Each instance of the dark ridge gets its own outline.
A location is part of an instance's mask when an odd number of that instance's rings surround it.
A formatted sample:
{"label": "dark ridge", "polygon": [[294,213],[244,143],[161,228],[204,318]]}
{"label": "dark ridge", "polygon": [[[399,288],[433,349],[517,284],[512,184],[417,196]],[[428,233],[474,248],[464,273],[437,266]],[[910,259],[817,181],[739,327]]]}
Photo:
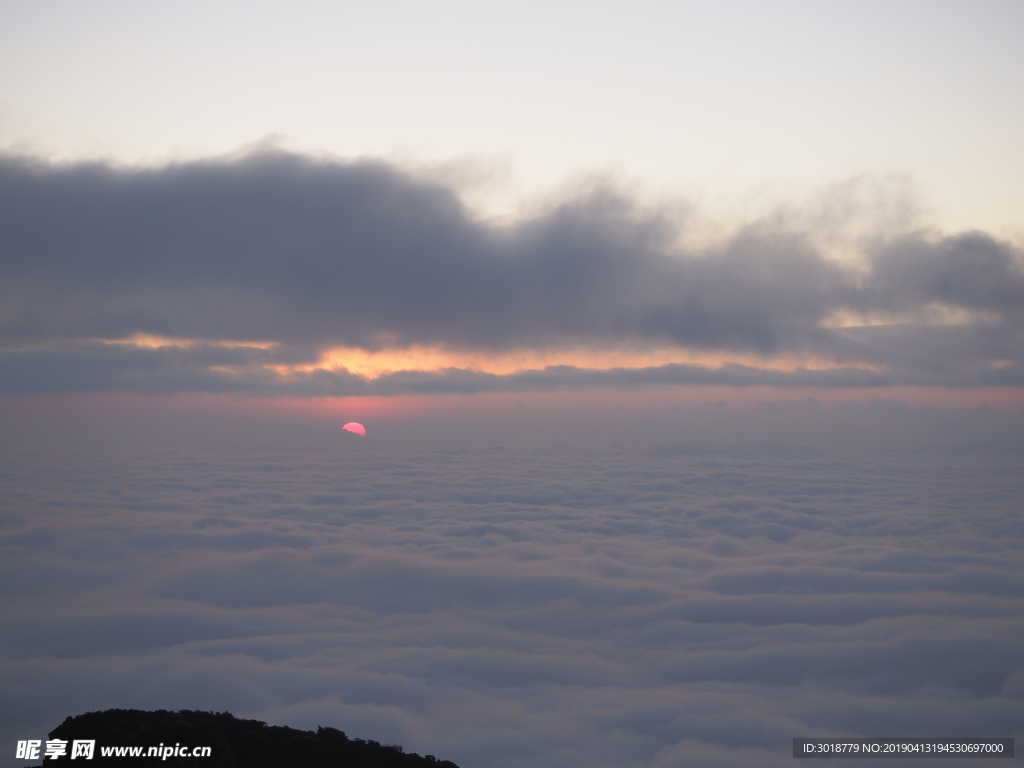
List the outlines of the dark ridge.
{"label": "dark ridge", "polygon": [[[66,754],[56,759],[70,760],[74,740],[96,740],[94,758],[82,764],[99,768],[110,765],[125,768],[132,766],[191,766],[195,768],[320,768],[459,768],[453,762],[406,752],[398,745],[383,745],[375,741],[348,738],[340,729],[319,727],[316,731],[303,731],[284,726],[269,726],[263,721],[238,719],[228,712],[219,713],[183,710],[178,712],[113,709],[69,717],[49,734],[49,738],[67,741]],[[145,756],[150,747],[176,747],[210,747],[209,757],[181,756]],[[102,755],[103,747],[142,747],[142,757]],[[44,742],[39,756],[46,750]]]}

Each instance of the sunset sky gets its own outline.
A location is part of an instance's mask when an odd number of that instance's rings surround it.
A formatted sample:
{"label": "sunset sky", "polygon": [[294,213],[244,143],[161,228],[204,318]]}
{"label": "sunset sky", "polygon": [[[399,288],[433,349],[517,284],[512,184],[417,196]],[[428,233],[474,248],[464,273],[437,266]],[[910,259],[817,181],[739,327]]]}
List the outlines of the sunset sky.
{"label": "sunset sky", "polygon": [[324,396],[541,389],[650,384],[1020,386],[1024,167],[1020,4],[763,3],[615,5],[309,4],[287,12],[267,4],[145,6],[101,3],[4,4],[0,89],[3,267],[4,391],[235,392],[252,395]]}
{"label": "sunset sky", "polygon": [[[109,707],[220,709],[294,727],[328,725],[477,768],[786,764],[791,737],[818,735],[1024,735],[1022,477],[1024,382],[1024,8],[1020,2],[245,3],[0,2],[0,491],[3,495],[0,661],[0,765],[11,765],[13,740],[40,737],[67,715]],[[966,653],[989,659],[972,671],[957,666]],[[351,420],[367,425],[365,438],[340,429]]]}

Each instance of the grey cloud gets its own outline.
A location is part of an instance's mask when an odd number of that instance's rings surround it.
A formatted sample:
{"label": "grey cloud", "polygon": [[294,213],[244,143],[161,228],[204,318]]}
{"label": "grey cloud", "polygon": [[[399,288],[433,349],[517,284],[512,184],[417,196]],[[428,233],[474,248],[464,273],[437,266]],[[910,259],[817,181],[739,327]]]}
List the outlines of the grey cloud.
{"label": "grey cloud", "polygon": [[[497,374],[454,368],[431,371],[400,371],[369,378],[342,370],[316,370],[306,373],[280,374],[262,365],[279,362],[264,352],[207,347],[198,350],[173,347],[150,349],[91,343],[0,351],[0,393],[51,393],[116,391],[146,394],[170,394],[182,392],[228,393],[261,396],[291,395],[304,397],[507,392],[539,392],[589,388],[636,388],[678,385],[770,386],[783,387],[880,387],[896,385],[941,386],[1024,386],[1024,370],[1017,366],[993,367],[980,360],[972,366],[945,356],[958,338],[971,353],[962,356],[978,358],[978,346],[953,330],[944,334],[914,333],[893,342],[876,333],[877,358],[888,358],[896,370],[879,371],[852,366],[820,370],[799,368],[790,372],[730,363],[715,368],[689,364],[595,370],[562,365],[507,374]],[[903,353],[904,345],[917,351]],[[998,351],[989,345],[990,357]]]}
{"label": "grey cloud", "polygon": [[6,626],[2,632],[2,645],[13,658],[46,656],[68,658],[88,657],[106,654],[125,654],[147,649],[171,646],[217,638],[264,634],[285,629],[283,625],[268,624],[264,621],[250,622],[193,612],[141,613],[132,612],[95,614],[75,617],[48,617],[28,626]]}
{"label": "grey cloud", "polygon": [[1024,580],[1019,576],[1006,574],[996,569],[962,568],[947,570],[940,574],[906,574],[896,584],[888,574],[871,573],[823,568],[793,569],[766,568],[752,571],[734,571],[725,576],[715,576],[706,582],[707,588],[727,594],[740,594],[784,592],[845,594],[850,593],[888,592],[894,589],[910,591],[930,591],[939,590],[955,593],[973,593],[1016,596],[1024,595]]}
{"label": "grey cloud", "polygon": [[[846,269],[822,255],[807,234],[764,223],[743,228],[718,247],[686,253],[673,246],[676,225],[667,214],[646,212],[621,193],[606,190],[585,194],[503,229],[474,221],[451,189],[418,181],[380,162],[340,163],[267,152],[235,160],[182,163],[158,169],[117,169],[98,164],[59,166],[13,157],[0,159],[0,386],[5,391],[221,391],[310,395],[649,385],[667,382],[876,385],[890,383],[1019,386],[1024,378],[1024,268],[1019,250],[982,232],[943,237],[915,234],[864,246],[866,273]],[[318,350],[331,345],[432,344],[472,348],[547,347],[632,341],[655,342],[734,352],[809,352],[840,363],[837,371],[708,370],[693,365],[613,372],[552,369],[515,376],[488,377],[465,371],[392,377],[373,383],[340,373],[282,379],[266,372],[263,363],[315,359]],[[130,350],[102,348],[89,339],[126,337],[137,332],[204,340],[271,341],[281,344],[274,353],[203,346],[189,350]],[[837,311],[892,316],[895,324],[832,329],[822,323]],[[951,325],[930,323],[936,309],[973,313]],[[884,368],[877,374],[846,365],[865,363]],[[234,365],[236,374],[210,369]]]}
{"label": "grey cloud", "polygon": [[990,312],[1019,320],[1024,313],[1021,291],[1022,284],[1020,253],[979,231],[946,238],[934,244],[907,238],[878,249],[872,256],[872,272],[865,291],[867,297],[865,304],[868,308],[900,311],[934,302],[960,308]]}

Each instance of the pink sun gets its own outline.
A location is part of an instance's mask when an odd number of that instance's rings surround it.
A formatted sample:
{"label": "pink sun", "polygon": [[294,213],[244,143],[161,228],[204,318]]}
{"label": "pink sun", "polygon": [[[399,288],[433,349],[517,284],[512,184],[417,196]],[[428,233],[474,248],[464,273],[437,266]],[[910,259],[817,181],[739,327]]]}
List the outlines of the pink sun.
{"label": "pink sun", "polygon": [[364,426],[357,422],[350,422],[345,424],[342,428],[347,431],[364,436],[366,435],[366,431]]}

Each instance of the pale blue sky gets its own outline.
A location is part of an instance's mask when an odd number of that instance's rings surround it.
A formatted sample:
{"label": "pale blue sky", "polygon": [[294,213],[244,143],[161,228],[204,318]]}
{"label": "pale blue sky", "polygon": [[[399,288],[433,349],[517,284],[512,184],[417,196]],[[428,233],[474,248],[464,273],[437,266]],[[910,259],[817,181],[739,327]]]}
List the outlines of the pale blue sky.
{"label": "pale blue sky", "polygon": [[863,174],[906,176],[932,222],[946,230],[976,227],[1016,239],[1024,230],[1024,78],[1024,4],[1017,2],[567,2],[476,3],[472,2],[268,3],[0,2],[0,146],[57,158],[97,157],[144,163],[222,154],[275,134],[290,148],[349,157],[371,155],[422,163],[476,160],[505,174],[492,204],[535,195],[584,173],[611,173],[656,194],[689,196],[718,211],[745,212]]}

